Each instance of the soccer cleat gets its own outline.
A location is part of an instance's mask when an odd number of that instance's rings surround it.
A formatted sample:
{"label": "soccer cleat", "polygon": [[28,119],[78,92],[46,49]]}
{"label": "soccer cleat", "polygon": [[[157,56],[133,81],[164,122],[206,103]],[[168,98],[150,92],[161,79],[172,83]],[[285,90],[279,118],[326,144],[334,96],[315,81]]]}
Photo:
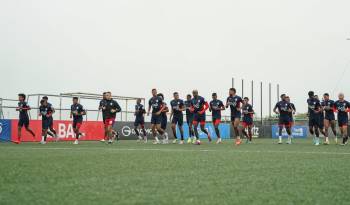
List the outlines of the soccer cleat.
{"label": "soccer cleat", "polygon": [[184,144],[184,140],[181,140],[179,144],[182,145]]}
{"label": "soccer cleat", "polygon": [[178,142],[177,138],[176,140],[175,138],[172,143],[175,144],[179,143]]}
{"label": "soccer cleat", "polygon": [[161,143],[157,140],[156,139],[153,143],[154,145],[159,144]]}
{"label": "soccer cleat", "polygon": [[46,141],[41,141],[40,144],[45,145],[46,143]]}
{"label": "soccer cleat", "polygon": [[278,144],[282,144],[284,143],[280,140],[279,142],[278,140]]}
{"label": "soccer cleat", "polygon": [[222,142],[221,138],[218,138],[216,142],[216,144],[221,144]]}
{"label": "soccer cleat", "polygon": [[197,141],[195,137],[192,139],[192,144],[196,144]]}
{"label": "soccer cleat", "polygon": [[191,144],[192,142],[192,140],[190,136],[187,140],[187,144]]}
{"label": "soccer cleat", "polygon": [[208,141],[211,142],[212,140],[211,136],[210,135],[209,133],[208,136]]}
{"label": "soccer cleat", "polygon": [[73,145],[78,145],[79,144],[78,140],[75,140],[73,143]]}
{"label": "soccer cleat", "polygon": [[316,138],[315,141],[315,146],[319,146],[320,144],[319,138]]}
{"label": "soccer cleat", "polygon": [[15,144],[19,144],[22,143],[18,140],[14,140],[13,143]]}
{"label": "soccer cleat", "polygon": [[103,143],[107,141],[105,139],[101,139],[103,140],[101,140],[99,141]]}
{"label": "soccer cleat", "polygon": [[293,141],[289,140],[285,143],[288,144],[289,144],[289,145],[293,143],[291,142]]}
{"label": "soccer cleat", "polygon": [[241,143],[241,139],[236,139],[235,144],[236,145],[240,145]]}
{"label": "soccer cleat", "polygon": [[327,145],[331,144],[328,142],[330,141],[326,141],[322,144]]}

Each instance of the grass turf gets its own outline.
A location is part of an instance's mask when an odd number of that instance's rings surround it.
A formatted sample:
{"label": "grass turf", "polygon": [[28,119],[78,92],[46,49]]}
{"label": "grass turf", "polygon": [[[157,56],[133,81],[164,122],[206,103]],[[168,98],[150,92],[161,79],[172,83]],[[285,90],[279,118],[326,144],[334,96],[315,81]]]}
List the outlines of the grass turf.
{"label": "grass turf", "polygon": [[78,147],[66,142],[52,143],[45,145],[26,143],[19,145],[0,143],[0,204],[130,204],[202,204],[304,204],[350,204],[349,188],[350,150],[348,146],[343,147],[334,145],[314,147],[309,140],[296,140],[294,145],[276,145],[272,139],[260,139],[249,145],[244,144],[238,147],[232,145],[233,141],[227,141],[220,145],[204,143],[200,146],[190,145],[164,145],[138,144],[133,141],[125,141],[112,145],[107,145],[97,142],[82,142]]}

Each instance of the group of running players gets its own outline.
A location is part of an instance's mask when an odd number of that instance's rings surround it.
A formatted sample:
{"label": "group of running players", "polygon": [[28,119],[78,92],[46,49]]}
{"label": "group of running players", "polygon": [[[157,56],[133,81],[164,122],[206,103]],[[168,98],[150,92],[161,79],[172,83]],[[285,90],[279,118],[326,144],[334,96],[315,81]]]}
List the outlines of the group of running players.
{"label": "group of running players", "polygon": [[[209,102],[199,95],[198,90],[193,90],[192,95],[188,94],[185,100],[180,99],[178,91],[173,93],[173,98],[170,103],[170,109],[165,102],[163,93],[158,93],[156,89],[152,89],[152,96],[148,102],[148,107],[147,112],[140,98],[138,99],[135,108],[135,114],[134,131],[138,137],[138,141],[148,143],[147,134],[145,128],[145,115],[151,115],[151,123],[152,135],[154,139],[153,144],[165,144],[169,143],[169,137],[166,131],[168,120],[167,116],[170,111],[170,116],[171,126],[174,138],[173,143],[184,144],[184,131],[183,126],[185,113],[189,136],[187,142],[193,144],[200,145],[199,132],[198,126],[207,137],[210,143],[212,140],[211,135],[205,128],[207,111],[211,112],[212,120],[217,138],[216,144],[222,143],[220,131],[219,127],[221,123],[221,112],[230,107],[231,115],[231,121],[236,139],[234,144],[239,145],[242,143],[240,133],[245,137],[247,143],[252,143],[252,131],[254,110],[247,97],[242,98],[236,94],[236,88],[230,88],[228,96],[225,103],[219,99],[216,93],[212,93],[212,100]],[[308,106],[309,128],[310,133],[314,138],[314,145],[320,145],[320,133],[325,136],[324,144],[329,144],[329,128],[331,128],[337,144],[337,134],[336,127],[335,112],[338,112],[338,125],[343,139],[341,145],[347,144],[348,140],[348,135],[347,131],[348,123],[348,113],[350,109],[350,103],[344,100],[344,94],[340,92],[338,101],[330,100],[328,93],[324,93],[322,103],[314,92],[310,90],[307,101]],[[118,102],[112,99],[111,92],[105,92],[99,106],[99,111],[101,109],[104,126],[104,137],[101,141],[110,144],[115,140],[118,140],[118,132],[113,129],[117,113],[122,111]],[[284,94],[274,108],[274,112],[279,116],[279,139],[278,143],[282,145],[282,139],[283,129],[285,129],[288,135],[287,144],[292,144],[292,128],[294,121],[293,117],[296,112],[294,104],[290,102],[290,97]],[[46,144],[47,134],[59,140],[53,127],[53,115],[55,110],[48,101],[48,97],[44,96],[40,102],[39,115],[42,119],[42,137],[41,144]],[[19,94],[19,99],[18,106],[16,110],[19,111],[18,134],[18,139],[13,142],[19,144],[21,141],[21,132],[23,126],[35,139],[35,133],[29,128],[29,118],[28,111],[31,109],[26,101],[26,96],[23,94]],[[78,144],[81,135],[80,128],[83,122],[83,117],[86,113],[78,98],[74,96],[70,116],[73,120],[73,127],[76,139],[73,144]]]}

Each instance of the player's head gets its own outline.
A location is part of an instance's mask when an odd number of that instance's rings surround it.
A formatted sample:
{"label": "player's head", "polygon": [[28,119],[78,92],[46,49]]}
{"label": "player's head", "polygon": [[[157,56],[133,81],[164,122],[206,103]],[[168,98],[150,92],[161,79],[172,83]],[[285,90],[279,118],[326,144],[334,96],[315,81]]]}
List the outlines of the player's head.
{"label": "player's head", "polygon": [[315,94],[314,91],[309,91],[308,94],[309,98],[314,98]]}
{"label": "player's head", "polygon": [[106,93],[108,92],[103,92],[103,98],[105,101],[106,97]]}
{"label": "player's head", "polygon": [[243,100],[244,104],[248,104],[249,102],[249,98],[248,97],[244,97],[244,102]]}
{"label": "player's head", "polygon": [[192,95],[190,94],[187,95],[187,100],[191,100],[192,99]]}
{"label": "player's head", "polygon": [[290,97],[289,96],[285,96],[285,100],[288,102],[290,102]]}
{"label": "player's head", "polygon": [[157,89],[153,88],[155,89],[152,89],[152,94],[154,97],[157,96]]}
{"label": "player's head", "polygon": [[47,105],[47,101],[43,99],[40,101],[40,103],[42,106],[46,106]]}
{"label": "player's head", "polygon": [[234,88],[230,88],[229,91],[229,95],[232,96],[236,94],[236,89]]}
{"label": "player's head", "polygon": [[141,98],[138,98],[137,100],[137,104],[141,104],[141,100],[142,102]]}
{"label": "player's head", "polygon": [[217,93],[212,93],[212,99],[215,100],[217,99]]}
{"label": "player's head", "polygon": [[286,94],[282,94],[280,97],[282,101],[284,101],[286,96]]}
{"label": "player's head", "polygon": [[157,94],[157,96],[161,98],[163,101],[164,99],[164,95],[161,93]]}
{"label": "player's head", "polygon": [[48,101],[48,96],[45,96],[41,98],[44,99],[42,100]]}
{"label": "player's head", "polygon": [[338,96],[339,100],[342,101],[344,100],[344,93],[339,93]]}
{"label": "player's head", "polygon": [[18,97],[19,101],[25,101],[26,97],[26,95],[22,93],[21,93],[17,95],[19,96]]}
{"label": "player's head", "polygon": [[179,93],[178,92],[174,92],[173,95],[174,99],[179,99]]}
{"label": "player's head", "polygon": [[326,92],[323,96],[324,100],[329,100],[329,94],[327,93]]}
{"label": "player's head", "polygon": [[192,91],[193,97],[198,97],[198,90],[194,90]]}
{"label": "player's head", "polygon": [[106,99],[109,100],[112,98],[111,92],[106,92]]}
{"label": "player's head", "polygon": [[78,97],[73,97],[73,104],[77,104],[78,103],[79,99]]}

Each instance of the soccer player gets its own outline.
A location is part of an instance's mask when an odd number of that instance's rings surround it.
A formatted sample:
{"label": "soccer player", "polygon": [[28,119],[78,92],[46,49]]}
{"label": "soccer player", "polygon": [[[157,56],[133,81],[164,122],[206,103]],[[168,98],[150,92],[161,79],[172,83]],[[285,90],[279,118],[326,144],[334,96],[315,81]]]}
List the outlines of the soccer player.
{"label": "soccer player", "polygon": [[[102,111],[102,116],[104,128],[104,138],[99,141],[101,142],[105,142],[107,139],[107,132],[105,121],[106,118],[104,112]],[[99,103],[99,108],[98,108],[99,110],[103,110],[103,109],[106,105],[106,92],[103,93],[103,97],[102,99]]]}
{"label": "soccer player", "polygon": [[172,129],[175,140],[173,141],[174,145],[178,141],[176,133],[176,125],[178,125],[180,131],[181,139],[180,144],[184,144],[184,140],[183,121],[183,112],[185,109],[184,101],[183,100],[179,98],[179,94],[178,92],[174,92],[173,95],[174,99],[170,102],[171,110],[170,118],[172,123],[171,127]]}
{"label": "soccer player", "polygon": [[206,120],[206,110],[208,110],[209,106],[208,102],[202,97],[200,96],[199,95],[197,90],[194,90],[193,93],[193,99],[191,100],[191,104],[192,108],[191,109],[194,114],[194,118],[193,123],[196,140],[195,144],[198,145],[202,144],[201,143],[199,139],[198,126],[199,123],[200,125],[201,131],[205,133],[207,136],[210,143],[211,141],[211,137],[209,133],[205,128]]}
{"label": "soccer player", "polygon": [[[144,140],[145,143],[147,143],[147,136],[144,124],[145,124],[144,115],[146,112],[146,111],[143,104],[141,104],[141,99],[137,99],[137,103],[135,106],[135,114],[134,112],[135,118],[134,127],[135,132],[139,139],[137,140],[140,141]],[[140,126],[143,134],[143,137],[141,136],[139,131],[138,129]]]}
{"label": "soccer player", "polygon": [[[252,141],[252,136],[253,118],[254,112],[253,108],[251,104],[249,104],[249,98],[247,97],[245,97],[243,101],[242,111],[243,113],[243,118],[242,123],[243,127],[242,131],[245,136],[247,140],[247,143],[251,143]],[[247,132],[246,130],[247,128]]]}
{"label": "soccer player", "polygon": [[290,112],[291,128],[294,124],[294,116],[296,112],[296,108],[293,102],[292,104],[289,96],[286,96],[286,101],[290,103],[292,110],[292,112]]}
{"label": "soccer player", "polygon": [[212,100],[209,104],[209,111],[212,112],[212,120],[215,130],[216,136],[217,134],[217,139],[216,144],[221,144],[222,142],[221,136],[220,133],[219,126],[221,122],[221,111],[226,109],[222,101],[217,99],[217,95],[218,94],[214,93],[212,95]]}
{"label": "soccer player", "polygon": [[151,126],[152,130],[152,134],[155,140],[153,144],[160,144],[160,142],[157,136],[157,131],[164,139],[165,137],[165,132],[161,127],[161,114],[165,108],[163,105],[163,101],[162,98],[157,95],[158,94],[156,89],[152,89],[152,97],[149,101],[149,105],[147,115],[149,116],[152,108]]}
{"label": "soccer player", "polygon": [[338,96],[339,100],[336,101],[334,105],[334,107],[336,111],[338,114],[338,125],[340,129],[343,140],[341,145],[346,145],[348,142],[348,130],[347,132],[348,127],[349,115],[348,113],[350,108],[350,103],[344,99],[344,94],[342,93],[341,92]]}
{"label": "soccer player", "polygon": [[116,136],[114,131],[113,130],[113,126],[115,122],[116,117],[116,113],[123,111],[117,101],[113,100],[112,97],[111,92],[106,92],[106,102],[104,107],[102,107],[102,112],[104,112],[105,118],[105,125],[107,133],[108,140],[108,144],[112,144]]}
{"label": "soccer player", "polygon": [[195,142],[193,126],[193,119],[194,115],[192,111],[191,113],[191,105],[192,95],[190,94],[188,94],[184,103],[186,108],[186,122],[188,126],[189,132],[189,136],[187,142],[189,144],[191,144],[192,143],[192,139],[193,137],[193,142],[194,144]]}
{"label": "soccer player", "polygon": [[48,106],[51,107],[52,111],[52,115],[48,118],[50,118],[49,121],[51,122],[49,128],[47,132],[47,134],[57,139],[56,140],[57,142],[59,139],[54,128],[53,127],[53,116],[52,116],[55,112],[55,110],[52,105],[52,104],[48,102],[48,98],[49,97],[45,96],[41,98],[46,101]]}
{"label": "soccer player", "polygon": [[287,95],[283,94],[281,96],[281,101],[278,102],[275,106],[273,110],[278,116],[279,114],[279,140],[278,144],[282,144],[282,134],[283,128],[285,128],[287,132],[288,136],[287,144],[291,144],[292,143],[291,138],[291,124],[290,113],[292,112],[292,108],[289,102],[286,101],[286,96]]}
{"label": "soccer player", "polygon": [[83,115],[87,114],[83,107],[80,103],[77,102],[79,101],[78,97],[73,97],[73,103],[71,106],[71,111],[70,116],[71,120],[73,117],[73,127],[76,139],[75,140],[73,144],[75,145],[79,144],[79,141],[78,141],[81,134],[80,132],[80,128],[83,122]]}
{"label": "soccer player", "polygon": [[321,105],[325,113],[324,123],[325,133],[325,142],[324,144],[328,145],[329,143],[329,130],[330,126],[335,138],[335,142],[337,143],[337,137],[336,124],[334,110],[334,105],[336,103],[332,100],[330,100],[328,92],[323,95],[323,100],[321,103]]}
{"label": "soccer player", "polygon": [[320,101],[316,98],[314,92],[312,91],[311,90],[308,94],[309,97],[307,101],[308,107],[309,127],[310,134],[314,136],[314,135],[317,137],[314,137],[314,143],[316,146],[320,145],[319,137],[320,133],[321,121],[320,112],[322,112]]}
{"label": "soccer player", "polygon": [[19,102],[18,101],[18,106],[15,110],[19,112],[18,131],[18,139],[14,141],[14,143],[19,144],[21,141],[21,135],[23,125],[28,133],[29,132],[33,137],[35,140],[35,135],[34,133],[29,126],[29,118],[28,111],[31,110],[30,106],[29,106],[25,100],[26,100],[26,95],[21,93],[22,94],[18,94]]}
{"label": "soccer player", "polygon": [[234,88],[230,88],[229,92],[229,96],[227,99],[226,104],[226,108],[230,107],[231,111],[231,122],[233,126],[236,138],[236,141],[235,144],[240,146],[241,142],[239,131],[239,126],[241,118],[241,105],[243,102],[242,98],[240,96],[236,95],[236,89]]}
{"label": "soccer player", "polygon": [[161,93],[158,94],[158,95],[162,100],[162,106],[164,109],[162,111],[160,117],[161,115],[161,127],[163,131],[164,129],[164,133],[163,144],[168,144],[168,133],[166,132],[168,120],[167,114],[169,111],[169,109],[165,101],[164,100],[164,95]]}
{"label": "soccer player", "polygon": [[42,144],[46,144],[46,143],[47,138],[48,130],[52,125],[52,118],[53,110],[52,106],[45,100],[43,98],[40,102],[39,112],[39,116],[43,117],[42,118],[42,139],[40,143]]}

